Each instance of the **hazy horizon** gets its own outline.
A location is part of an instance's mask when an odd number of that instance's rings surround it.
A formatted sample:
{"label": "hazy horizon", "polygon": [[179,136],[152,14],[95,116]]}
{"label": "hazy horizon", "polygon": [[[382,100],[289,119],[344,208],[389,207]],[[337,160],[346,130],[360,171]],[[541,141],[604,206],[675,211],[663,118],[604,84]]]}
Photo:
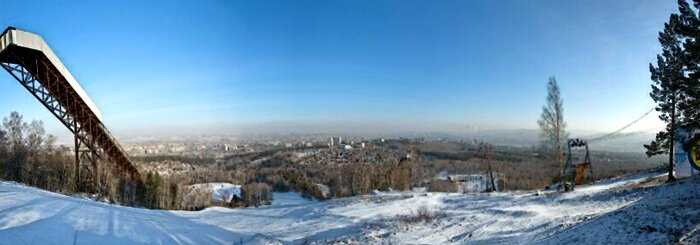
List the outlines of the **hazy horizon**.
{"label": "hazy horizon", "polygon": [[[135,132],[171,134],[204,134],[214,131],[223,134],[298,131],[308,133],[466,132],[474,130],[534,129],[545,99],[545,82],[549,76],[556,76],[562,90],[568,129],[575,131],[607,132],[625,125],[651,108],[648,65],[660,50],[656,35],[675,8],[674,1],[618,1],[602,4],[550,1],[463,2],[459,1],[431,2],[408,1],[401,5],[373,1],[281,2],[275,4],[250,2],[166,3],[149,2],[79,3],[11,2],[4,5],[7,14],[0,17],[0,25],[22,28],[42,35],[104,113],[104,122],[118,137],[128,137]],[[27,119],[43,120],[48,131],[64,139],[69,132],[8,74],[0,77],[0,117],[18,110]],[[655,112],[625,132],[647,132],[662,128]],[[27,11],[38,13],[32,17],[23,15]]]}

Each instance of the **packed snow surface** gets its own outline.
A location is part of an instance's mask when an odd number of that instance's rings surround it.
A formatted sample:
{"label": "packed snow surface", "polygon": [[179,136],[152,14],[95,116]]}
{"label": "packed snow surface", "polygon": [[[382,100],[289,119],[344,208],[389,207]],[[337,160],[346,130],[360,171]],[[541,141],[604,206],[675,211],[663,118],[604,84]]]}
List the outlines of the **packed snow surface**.
{"label": "packed snow surface", "polygon": [[[477,194],[458,194],[411,192],[377,192],[371,195],[319,202],[305,199],[294,193],[274,193],[272,205],[256,208],[231,209],[216,207],[194,212],[151,210],[118,206],[60,195],[8,182],[0,182],[0,244],[261,244],[346,243],[369,244],[607,244],[664,244],[676,241],[692,244],[698,241],[700,218],[700,178],[693,178],[666,185],[645,185],[660,174],[642,174],[579,187],[573,192],[561,194],[550,192],[520,192]],[[407,221],[420,209],[428,210],[434,219],[415,222]]]}
{"label": "packed snow surface", "polygon": [[205,183],[201,184],[190,185],[189,187],[191,191],[197,190],[199,191],[212,192],[212,201],[224,202],[229,203],[234,197],[241,198],[241,186],[229,183]]}

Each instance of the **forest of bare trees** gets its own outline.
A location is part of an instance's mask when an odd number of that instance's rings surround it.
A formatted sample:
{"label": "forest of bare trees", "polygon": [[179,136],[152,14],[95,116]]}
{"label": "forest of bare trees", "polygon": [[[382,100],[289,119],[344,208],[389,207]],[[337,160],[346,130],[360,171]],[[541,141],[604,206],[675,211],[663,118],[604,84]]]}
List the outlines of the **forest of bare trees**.
{"label": "forest of bare trees", "polygon": [[75,191],[74,170],[73,158],[65,153],[70,149],[55,146],[56,137],[46,134],[41,121],[32,121],[28,123],[24,121],[23,116],[16,112],[12,112],[9,116],[4,118],[0,130],[0,160],[2,164],[0,168],[0,175],[5,179],[19,182],[57,192],[70,192]]}

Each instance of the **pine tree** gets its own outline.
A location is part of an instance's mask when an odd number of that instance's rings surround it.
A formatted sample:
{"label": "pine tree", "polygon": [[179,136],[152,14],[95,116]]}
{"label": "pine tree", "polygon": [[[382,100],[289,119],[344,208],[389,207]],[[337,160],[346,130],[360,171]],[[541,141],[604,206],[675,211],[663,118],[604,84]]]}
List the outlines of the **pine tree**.
{"label": "pine tree", "polygon": [[[664,30],[659,33],[659,41],[662,47],[662,53],[657,56],[657,65],[649,64],[652,83],[650,96],[656,104],[656,111],[659,112],[659,118],[666,123],[665,129],[657,133],[656,138],[649,144],[644,146],[647,150],[646,154],[650,156],[667,153],[669,155],[668,174],[668,181],[675,181],[675,176],[673,175],[674,157],[674,144],[675,132],[681,122],[688,122],[686,115],[692,116],[690,110],[693,103],[689,92],[692,88],[689,84],[688,80],[685,75],[687,64],[687,56],[684,49],[681,45],[684,38],[682,32],[684,28],[684,21],[678,14],[674,13],[670,17],[668,22],[664,26]],[[680,13],[684,13],[684,17],[688,17],[689,7],[686,2],[681,0],[679,4]]]}
{"label": "pine tree", "polygon": [[[685,99],[679,103],[679,110],[683,115],[681,124],[686,127],[696,128],[700,128],[700,100],[700,17],[697,12],[693,10],[685,0],[678,1],[680,15],[677,30],[679,41],[683,41],[684,57],[684,67],[686,70],[687,76],[685,80],[686,85],[684,93]],[[695,0],[694,4],[696,11],[700,6],[700,0]]]}
{"label": "pine tree", "polygon": [[552,156],[563,171],[563,146],[568,136],[565,129],[566,125],[563,115],[563,100],[561,97],[560,90],[555,77],[550,77],[547,84],[547,94],[546,103],[543,107],[541,117],[538,121],[538,124],[541,130],[541,136],[543,145],[546,150],[552,154]]}
{"label": "pine tree", "polygon": [[156,172],[148,172],[146,176],[144,192],[144,202],[147,208],[160,208],[160,192],[159,190],[161,182],[161,176]]}

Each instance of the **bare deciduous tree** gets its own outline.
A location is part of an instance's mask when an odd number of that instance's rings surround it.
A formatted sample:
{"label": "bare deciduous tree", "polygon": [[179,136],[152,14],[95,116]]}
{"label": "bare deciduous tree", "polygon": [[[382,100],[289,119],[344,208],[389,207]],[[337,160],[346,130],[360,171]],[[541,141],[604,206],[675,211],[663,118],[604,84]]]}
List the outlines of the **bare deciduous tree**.
{"label": "bare deciduous tree", "polygon": [[547,84],[547,96],[545,105],[543,107],[541,117],[538,121],[538,124],[541,130],[541,139],[545,150],[549,152],[558,165],[563,169],[563,146],[569,136],[566,132],[566,124],[563,115],[564,110],[563,105],[563,101],[561,97],[560,90],[555,77],[550,77]]}
{"label": "bare deciduous tree", "polygon": [[7,132],[10,150],[11,153],[5,167],[5,173],[8,178],[12,180],[16,180],[20,181],[22,176],[22,165],[26,162],[27,152],[24,136],[25,134],[27,125],[23,121],[23,116],[16,112],[12,112],[8,118],[4,118],[3,125]]}

